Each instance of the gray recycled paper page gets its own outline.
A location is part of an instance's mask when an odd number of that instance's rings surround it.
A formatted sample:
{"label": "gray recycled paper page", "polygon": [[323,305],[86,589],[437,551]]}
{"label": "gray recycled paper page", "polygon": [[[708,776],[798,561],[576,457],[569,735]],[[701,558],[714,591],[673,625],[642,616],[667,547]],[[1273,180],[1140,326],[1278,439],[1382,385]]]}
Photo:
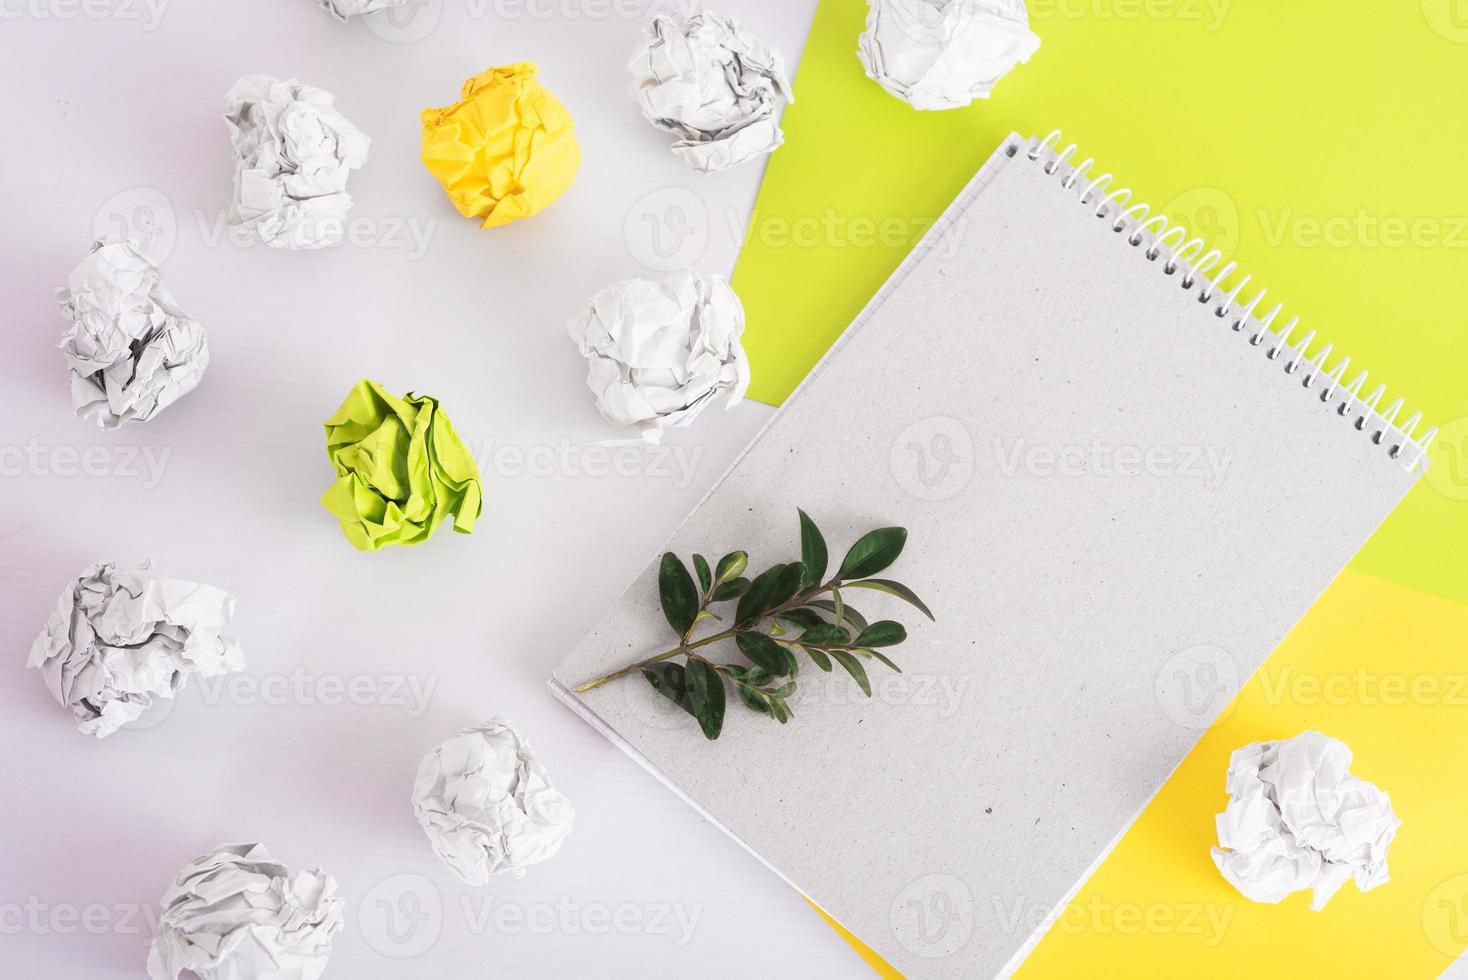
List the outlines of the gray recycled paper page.
{"label": "gray recycled paper page", "polygon": [[706,742],[692,720],[635,675],[576,696],[569,689],[676,643],[659,609],[655,560],[553,676],[553,691],[906,975],[974,978],[1010,972],[1044,931],[1035,925],[1073,895],[1211,723],[1421,474],[1422,448],[1250,318],[1214,315],[1228,285],[1200,304],[1201,279],[1188,291],[1149,235],[1112,231],[1113,218],[1048,148],[1012,137],[975,179],[942,222],[669,543],[684,558],[747,549],[751,573],[800,557],[797,506],[821,526],[836,562],[857,536],[883,525],[909,528],[906,552],[884,575],[909,585],[936,613],[935,624],[891,596],[849,589],[846,599],[869,619],[899,619],[910,639],[890,652],[903,674],[869,664],[875,696],[865,700],[849,677],[803,663],[789,726],[746,710],[731,693],[722,738]]}

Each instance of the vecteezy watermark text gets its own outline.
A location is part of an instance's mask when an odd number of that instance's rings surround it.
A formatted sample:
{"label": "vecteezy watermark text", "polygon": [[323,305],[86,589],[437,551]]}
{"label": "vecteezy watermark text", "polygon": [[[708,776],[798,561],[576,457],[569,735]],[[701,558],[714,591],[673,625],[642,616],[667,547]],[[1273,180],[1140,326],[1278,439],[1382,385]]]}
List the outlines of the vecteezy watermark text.
{"label": "vecteezy watermark text", "polygon": [[[796,708],[817,703],[835,705],[863,705],[875,703],[895,708],[929,710],[941,718],[950,718],[959,711],[973,676],[964,674],[878,673],[880,669],[874,665],[870,674],[871,696],[866,695],[851,678],[837,672],[826,674],[812,672],[809,678],[802,677],[802,682],[791,700]],[[688,716],[665,698],[661,698],[676,714]]]}
{"label": "vecteezy watermark text", "polygon": [[1074,900],[1057,905],[1016,896],[1011,899],[994,894],[985,902],[976,897],[966,881],[947,872],[927,874],[907,884],[894,896],[891,907],[891,925],[897,941],[912,954],[929,960],[953,956],[968,945],[982,916],[990,927],[1005,936],[1022,936],[1052,928],[1063,933],[1130,936],[1144,933],[1182,937],[1212,949],[1222,942],[1236,908],[1231,902],[1218,904],[1201,902],[1157,903],[1110,902],[1098,896]]}
{"label": "vecteezy watermark text", "polygon": [[[1022,439],[1009,442],[996,438],[990,441],[991,460],[985,460],[1003,477],[1122,479],[1146,478],[1197,481],[1210,491],[1224,483],[1235,456],[1235,448],[1198,445],[1155,445],[1111,444],[1097,440],[1084,444],[1055,445],[1032,443]],[[933,416],[908,424],[894,439],[890,448],[890,466],[893,478],[905,491],[923,500],[938,501],[953,498],[968,486],[979,464],[980,453],[972,432],[962,420],[946,416]]]}
{"label": "vecteezy watermark text", "polygon": [[143,32],[157,31],[170,0],[0,0],[0,20],[15,21],[28,19],[41,21],[50,20],[66,22],[80,19],[94,21],[113,21],[138,24]]}
{"label": "vecteezy watermark text", "polygon": [[[403,709],[409,719],[418,719],[426,713],[439,683],[439,676],[391,673],[317,674],[298,666],[288,673],[255,674],[241,673],[198,678],[190,685],[191,694],[207,705],[217,705],[281,707],[289,705],[330,708],[346,706]],[[124,727],[136,731],[155,728],[167,722],[179,701],[179,696],[156,699],[151,707]]]}
{"label": "vecteezy watermark text", "polygon": [[1356,213],[1322,216],[1300,213],[1289,207],[1274,213],[1261,209],[1258,216],[1266,244],[1274,248],[1287,243],[1294,248],[1435,249],[1468,249],[1468,214],[1452,215],[1378,215],[1364,208],[1357,209]]}
{"label": "vecteezy watermark text", "polygon": [[[730,207],[714,213],[699,192],[685,186],[663,187],[647,193],[634,202],[624,218],[624,240],[632,257],[649,270],[666,273],[694,266],[702,259],[721,220],[728,240],[742,248],[755,244],[774,249],[908,250],[926,236],[938,222],[937,216],[852,215],[832,209],[793,216],[755,210],[747,215],[741,210]],[[960,215],[931,240],[939,255],[951,256],[961,244],[968,220]]]}
{"label": "vecteezy watermark text", "polygon": [[139,936],[146,942],[155,934],[161,908],[155,903],[90,903],[48,902],[31,895],[23,901],[0,902],[0,935],[13,936],[28,934],[45,936],[104,935]]}
{"label": "vecteezy watermark text", "polygon": [[0,478],[32,477],[70,479],[79,477],[139,480],[143,489],[150,490],[160,485],[173,447],[131,446],[102,446],[46,445],[34,438],[21,445],[0,445]]}
{"label": "vecteezy watermark text", "polygon": [[1028,0],[1029,15],[1031,22],[1042,22],[1049,19],[1115,21],[1127,22],[1145,20],[1171,21],[1198,24],[1207,33],[1215,32],[1223,27],[1233,0]]}
{"label": "vecteezy watermark text", "polygon": [[361,20],[368,31],[385,41],[402,44],[420,41],[435,32],[443,19],[445,7],[451,5],[456,15],[479,21],[492,17],[500,22],[524,19],[543,21],[557,20],[594,22],[612,20],[645,21],[659,14],[679,13],[685,16],[691,15],[699,6],[699,0],[409,0],[405,3],[364,16]]}
{"label": "vecteezy watermark text", "polygon": [[634,935],[660,938],[681,949],[693,940],[704,906],[664,902],[582,902],[565,895],[552,900],[514,901],[495,896],[459,894],[456,902],[448,902],[430,878],[408,872],[381,880],[368,891],[357,905],[357,925],[368,946],[381,955],[395,960],[419,957],[435,946],[452,911],[457,911],[464,932],[475,937],[490,934],[505,936],[577,936]]}
{"label": "vecteezy watermark text", "polygon": [[698,9],[701,0],[464,0],[471,18],[480,19],[490,12],[499,20],[511,20],[523,17],[538,20],[562,19],[567,20],[645,20],[663,14],[677,14],[687,17]]}
{"label": "vecteezy watermark text", "polygon": [[1056,908],[1037,903],[1028,903],[1022,898],[1007,902],[994,898],[993,905],[999,927],[1005,934],[1028,933],[1047,926],[1066,934],[1127,935],[1151,934],[1189,937],[1199,940],[1206,948],[1214,948],[1222,942],[1236,908],[1232,903],[1219,904],[1199,902],[1154,903],[1109,902],[1096,895],[1084,900],[1074,900]]}
{"label": "vecteezy watermark text", "polygon": [[[118,191],[101,204],[93,217],[92,232],[95,238],[114,237],[129,239],[152,263],[161,265],[171,256],[183,232],[191,232],[205,248],[227,247],[240,249],[267,248],[251,232],[230,223],[228,208],[181,210],[158,188],[137,186]],[[313,219],[307,238],[333,241],[323,248],[373,249],[403,254],[409,262],[419,260],[428,252],[439,222],[431,217],[354,212],[344,215],[322,215]]]}
{"label": "vecteezy watermark text", "polygon": [[1137,478],[1142,477],[1190,479],[1201,481],[1206,488],[1215,489],[1223,483],[1235,452],[1233,447],[1108,445],[1100,442],[1055,447],[1028,443],[1021,438],[1006,446],[1003,440],[996,439],[991,442],[1001,474],[1010,478],[1022,473],[1042,478],[1059,477]]}
{"label": "vecteezy watermark text", "polygon": [[361,707],[377,706],[405,708],[408,718],[418,719],[427,711],[439,680],[438,675],[388,674],[315,674],[297,665],[291,672],[259,676],[243,673],[196,679],[204,701],[209,704],[262,705],[273,707],[292,705],[335,707],[346,705]]}
{"label": "vecteezy watermark text", "polygon": [[[426,254],[438,224],[437,219],[414,216],[374,215],[360,214],[344,216],[320,216],[311,222],[311,237],[315,239],[328,238],[334,242],[329,248],[379,249],[403,252],[409,261],[416,261]],[[225,242],[234,248],[252,248],[261,244],[253,234],[228,222],[228,212],[221,210],[211,213],[196,209],[193,216],[200,239],[205,247],[214,248]]]}
{"label": "vecteezy watermark text", "polygon": [[1272,705],[1318,706],[1397,707],[1405,706],[1468,707],[1468,673],[1428,673],[1378,672],[1366,668],[1322,674],[1299,670],[1287,665],[1275,669],[1267,662],[1257,675],[1266,701]]}
{"label": "vecteezy watermark text", "polygon": [[[738,215],[731,211],[727,217],[731,231],[744,247],[755,241],[768,248],[894,249],[908,247],[920,241],[939,220],[935,217],[886,216],[880,219],[868,216],[851,216],[830,208],[821,213],[794,217],[766,214],[755,208],[740,236]],[[940,255],[951,256],[960,246],[967,219],[960,215],[934,243]]]}
{"label": "vecteezy watermark text", "polygon": [[512,479],[528,476],[537,479],[560,477],[579,479],[631,478],[636,477],[671,481],[675,489],[685,489],[692,484],[704,452],[704,447],[631,444],[609,445],[594,444],[582,445],[564,439],[554,443],[523,446],[498,444],[491,440],[485,440],[476,456],[481,471]]}
{"label": "vecteezy watermark text", "polygon": [[476,935],[491,931],[501,935],[646,935],[667,937],[675,947],[684,947],[692,940],[703,911],[703,905],[684,905],[672,903],[580,902],[564,895],[553,901],[516,903],[492,897],[476,898],[461,896],[462,909],[470,932]]}

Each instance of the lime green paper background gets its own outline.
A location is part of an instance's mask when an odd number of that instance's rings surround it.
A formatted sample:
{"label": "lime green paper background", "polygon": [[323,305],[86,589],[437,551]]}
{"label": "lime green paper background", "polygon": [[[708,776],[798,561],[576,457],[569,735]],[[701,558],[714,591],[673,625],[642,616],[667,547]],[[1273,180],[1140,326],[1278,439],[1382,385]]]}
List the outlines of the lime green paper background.
{"label": "lime green paper background", "polygon": [[822,0],[794,83],[798,99],[783,118],[788,142],[771,158],[733,282],[750,315],[745,341],[753,366],[752,397],[777,405],[793,389],[1007,132],[1038,136],[1057,128],[1138,196],[1208,235],[1293,314],[1388,389],[1444,430],[1432,454],[1438,463],[1359,556],[1356,569],[1454,598],[1468,599],[1468,350],[1463,291],[1468,284],[1468,129],[1461,112],[1468,89],[1468,3],[1457,0],[1345,3],[1322,0],[1029,0],[1033,28],[1044,43],[1032,60],[1001,83],[990,101],[946,113],[915,112],[866,78],[854,50],[865,20],[866,0]]}

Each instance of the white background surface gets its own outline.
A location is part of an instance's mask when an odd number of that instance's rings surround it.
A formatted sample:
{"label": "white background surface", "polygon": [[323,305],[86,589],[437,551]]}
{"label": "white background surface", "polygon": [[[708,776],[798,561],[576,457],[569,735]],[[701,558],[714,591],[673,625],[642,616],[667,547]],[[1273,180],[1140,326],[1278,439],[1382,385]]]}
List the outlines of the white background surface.
{"label": "white background surface", "polygon": [[[624,450],[629,476],[587,474],[608,461],[592,444],[615,435],[596,415],[564,323],[584,297],[612,281],[682,264],[727,274],[761,174],[758,164],[708,179],[684,169],[627,95],[625,67],[651,0],[443,0],[407,27],[335,23],[310,0],[170,0],[159,20],[138,0],[3,0],[0,59],[5,79],[0,188],[6,250],[0,277],[8,341],[0,361],[0,543],[0,644],[8,653],[0,712],[6,794],[0,816],[0,974],[82,979],[141,975],[153,909],[178,867],[218,841],[261,840],[290,866],[323,866],[337,877],[349,907],[329,977],[862,975],[867,969],[796,895],[550,697],[543,682],[770,414],[759,404],[707,415],[662,457]],[[223,586],[238,597],[236,628],[248,658],[247,681],[191,688],[154,723],[98,742],[81,735],[23,660],[66,583],[99,557],[131,562],[147,556],[171,574]],[[214,360],[201,387],[152,422],[105,434],[71,416],[54,289],[86,254],[92,232],[120,220],[145,233],[179,304],[206,327]],[[331,481],[321,425],[360,376],[438,396],[485,468],[487,509],[476,533],[375,554],[354,552],[317,499]],[[232,170],[222,97],[238,75],[295,76],[337,94],[340,109],[375,140],[367,166],[353,177],[357,243],[313,254],[234,244],[223,227]],[[420,109],[453,101],[463,80],[487,66],[531,58],[575,118],[585,160],[573,190],[542,216],[493,232],[459,217],[417,159]],[[497,713],[516,720],[578,810],[577,828],[555,861],[478,891],[461,885],[434,857],[409,808],[416,761],[436,742]],[[730,0],[722,5],[797,61],[815,0]],[[72,455],[108,449],[104,472],[78,473]]]}

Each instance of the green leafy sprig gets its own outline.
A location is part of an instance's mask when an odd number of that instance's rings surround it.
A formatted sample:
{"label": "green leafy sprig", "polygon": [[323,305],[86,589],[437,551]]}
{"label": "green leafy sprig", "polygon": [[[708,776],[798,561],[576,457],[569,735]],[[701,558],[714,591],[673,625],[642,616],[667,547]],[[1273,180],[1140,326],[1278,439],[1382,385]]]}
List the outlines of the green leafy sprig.
{"label": "green leafy sprig", "polygon": [[[723,728],[729,686],[746,707],[785,724],[793,714],[788,698],[795,692],[801,653],[825,673],[840,665],[869,698],[872,690],[865,663],[874,660],[900,673],[900,668],[882,651],[902,643],[908,635],[902,624],[889,620],[869,622],[845,601],[851,589],[873,590],[901,598],[933,620],[931,610],[909,589],[897,581],[874,577],[894,563],[906,544],[907,530],[897,527],[879,528],[863,536],[850,548],[834,575],[828,578],[829,553],[823,536],[809,516],[800,509],[801,561],[774,565],[751,579],[745,576],[750,561],[744,551],[731,552],[712,566],[702,554],[692,555],[693,572],[672,552],[662,555],[658,579],[661,607],[678,640],[677,646],[575,688],[578,694],[639,671],[651,686],[696,719],[706,739],[717,739]],[[721,663],[709,658],[707,648],[730,639],[747,662]],[[725,624],[719,631],[694,639],[694,630],[707,620]],[[713,606],[733,602],[733,611],[715,612]]]}

